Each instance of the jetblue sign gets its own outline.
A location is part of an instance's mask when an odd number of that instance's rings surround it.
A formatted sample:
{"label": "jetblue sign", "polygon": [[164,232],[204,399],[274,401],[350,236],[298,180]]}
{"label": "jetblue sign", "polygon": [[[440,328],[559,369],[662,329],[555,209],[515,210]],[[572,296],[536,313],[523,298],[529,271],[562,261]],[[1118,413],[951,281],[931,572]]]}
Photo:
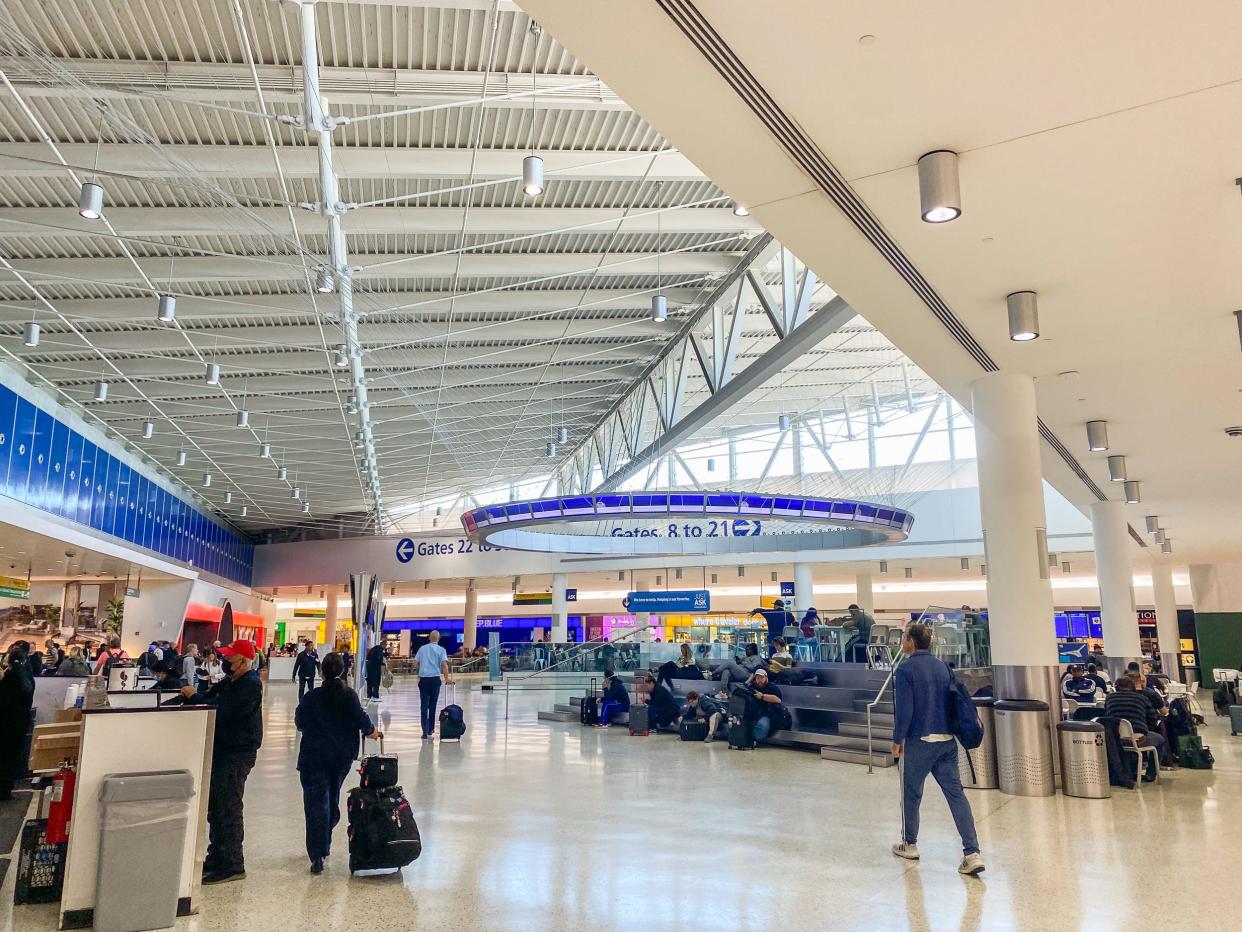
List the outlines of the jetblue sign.
{"label": "jetblue sign", "polygon": [[710,611],[710,594],[708,590],[631,592],[623,600],[623,605],[628,612],[678,613],[683,612],[697,613]]}
{"label": "jetblue sign", "polygon": [[758,536],[762,535],[762,521],[747,519],[722,519],[699,522],[678,521],[655,527],[615,527],[609,532],[612,537],[700,538],[739,537]]}

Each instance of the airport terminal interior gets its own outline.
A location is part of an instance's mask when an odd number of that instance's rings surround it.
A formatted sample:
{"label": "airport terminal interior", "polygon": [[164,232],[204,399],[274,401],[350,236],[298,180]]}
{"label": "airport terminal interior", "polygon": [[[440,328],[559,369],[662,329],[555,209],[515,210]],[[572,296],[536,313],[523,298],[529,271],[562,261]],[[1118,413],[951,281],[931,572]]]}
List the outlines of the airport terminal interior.
{"label": "airport terminal interior", "polygon": [[1188,11],[1159,3],[909,4],[800,0],[10,0],[0,6],[0,929],[227,930],[1106,929],[1223,926],[1242,911],[1235,867],[1242,850],[1242,313],[1234,248],[1242,236],[1242,6],[1209,0]]}

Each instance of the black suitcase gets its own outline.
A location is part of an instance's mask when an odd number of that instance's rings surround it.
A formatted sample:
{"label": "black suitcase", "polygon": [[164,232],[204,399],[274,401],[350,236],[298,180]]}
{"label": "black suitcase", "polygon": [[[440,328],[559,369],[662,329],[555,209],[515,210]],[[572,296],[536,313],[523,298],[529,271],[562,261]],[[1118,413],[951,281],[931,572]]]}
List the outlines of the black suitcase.
{"label": "black suitcase", "polygon": [[629,731],[630,735],[639,736],[646,736],[650,734],[649,723],[649,708],[645,705],[631,705],[629,712]]}
{"label": "black suitcase", "polygon": [[753,695],[749,690],[743,687],[737,687],[731,693],[728,700],[728,716],[741,718],[745,716]]}
{"label": "black suitcase", "polygon": [[360,774],[360,787],[375,790],[396,786],[398,779],[398,766],[396,757],[384,755],[383,738],[379,738],[379,755],[365,755],[367,737],[364,736],[361,742],[359,775]]}
{"label": "black suitcase", "polygon": [[681,723],[679,731],[679,736],[682,741],[704,741],[708,733],[708,725],[706,721],[702,720],[686,720]]}
{"label": "black suitcase", "polygon": [[728,746],[733,749],[744,750],[754,749],[756,745],[753,734],[753,726],[744,719],[730,715],[728,729]]}
{"label": "black suitcase", "polygon": [[364,870],[399,869],[420,857],[422,848],[420,835],[409,803],[399,785],[380,789],[356,788],[350,790],[347,803],[349,851],[349,868],[351,873]]}
{"label": "black suitcase", "polygon": [[582,699],[580,710],[580,720],[582,725],[587,726],[593,726],[600,723],[598,704],[598,699],[594,696],[587,696]]}

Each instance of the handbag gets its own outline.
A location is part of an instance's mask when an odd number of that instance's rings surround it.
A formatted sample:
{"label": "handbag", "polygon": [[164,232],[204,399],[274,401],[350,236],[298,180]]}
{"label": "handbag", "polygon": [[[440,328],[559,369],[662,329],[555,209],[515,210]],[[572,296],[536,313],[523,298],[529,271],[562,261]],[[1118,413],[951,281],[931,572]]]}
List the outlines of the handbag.
{"label": "handbag", "polygon": [[393,685],[394,679],[392,672],[385,661],[381,667],[381,674],[380,681],[382,688],[391,689]]}

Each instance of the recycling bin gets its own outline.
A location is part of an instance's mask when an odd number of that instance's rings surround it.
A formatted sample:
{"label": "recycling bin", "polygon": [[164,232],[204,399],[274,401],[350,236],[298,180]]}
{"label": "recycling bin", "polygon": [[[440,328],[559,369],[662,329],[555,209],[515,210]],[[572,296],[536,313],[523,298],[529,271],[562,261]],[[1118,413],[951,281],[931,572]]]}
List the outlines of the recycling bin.
{"label": "recycling bin", "polygon": [[1105,727],[1094,721],[1065,721],[1056,725],[1061,768],[1061,791],[1068,796],[1095,799],[1109,798],[1111,794],[1105,734]]}
{"label": "recycling bin", "polygon": [[1052,796],[1055,792],[1053,760],[1049,729],[1049,704],[1038,700],[997,700],[993,706],[996,735],[996,747],[999,788],[1003,793],[1020,796]]}
{"label": "recycling bin", "polygon": [[995,718],[993,708],[995,699],[988,697],[975,697],[973,700],[983,728],[983,741],[977,748],[968,750],[959,746],[958,763],[962,785],[967,788],[995,789],[999,786],[997,766]]}
{"label": "recycling bin", "polygon": [[188,770],[114,774],[104,777],[100,793],[101,825],[94,924],[95,932],[138,932],[172,927],[176,921],[185,839],[191,815],[190,801],[194,795],[193,778]]}

